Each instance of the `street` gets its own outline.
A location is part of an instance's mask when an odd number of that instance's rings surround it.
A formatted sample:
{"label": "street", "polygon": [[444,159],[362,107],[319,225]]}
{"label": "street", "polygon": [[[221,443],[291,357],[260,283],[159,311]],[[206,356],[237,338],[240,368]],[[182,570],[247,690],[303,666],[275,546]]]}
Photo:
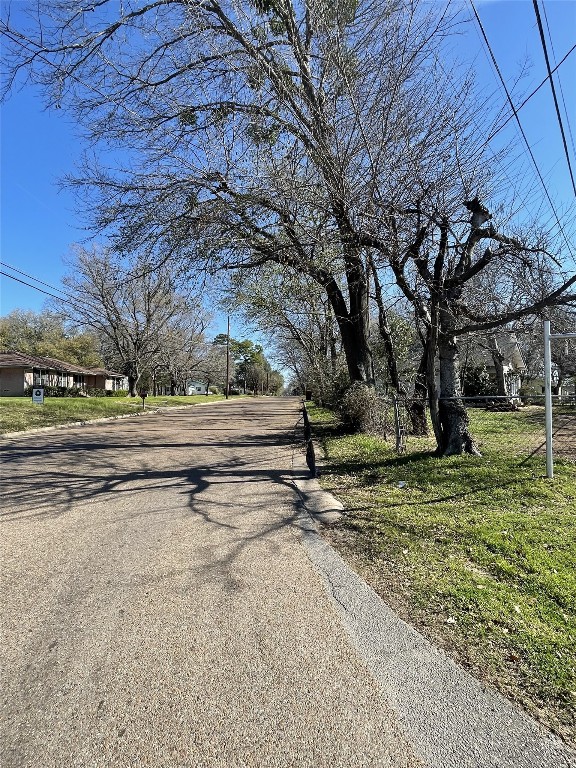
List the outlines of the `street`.
{"label": "street", "polygon": [[299,503],[290,475],[299,402],[292,397],[236,400],[123,420],[9,438],[2,441],[2,764],[3,768],[87,768],[263,766],[419,766],[377,684],[354,650],[320,577],[306,551],[297,522]]}

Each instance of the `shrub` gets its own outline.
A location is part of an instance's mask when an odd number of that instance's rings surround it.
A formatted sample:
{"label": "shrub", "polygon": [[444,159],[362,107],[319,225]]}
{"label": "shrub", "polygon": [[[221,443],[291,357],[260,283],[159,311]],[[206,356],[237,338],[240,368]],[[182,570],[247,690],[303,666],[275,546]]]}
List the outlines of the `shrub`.
{"label": "shrub", "polygon": [[497,389],[488,372],[486,366],[480,365],[475,366],[469,365],[461,372],[461,378],[462,392],[465,397],[484,396],[497,395]]}
{"label": "shrub", "polygon": [[358,432],[381,432],[383,428],[382,408],[377,395],[374,389],[361,382],[354,382],[345,393],[340,403],[339,408],[344,425],[351,430]]}
{"label": "shrub", "polygon": [[128,395],[128,390],[122,389],[118,389],[120,390],[106,390],[105,394],[106,394],[107,397],[127,397]]}
{"label": "shrub", "polygon": [[340,405],[350,386],[349,378],[346,371],[340,371],[334,376],[328,377],[323,381],[322,386],[312,386],[313,393],[315,401],[323,406],[334,409],[339,409]]}
{"label": "shrub", "polygon": [[91,387],[87,387],[89,388],[86,388],[86,394],[90,397],[105,397],[106,395],[106,390],[102,388]]}
{"label": "shrub", "polygon": [[35,385],[33,386],[27,386],[24,391],[24,396],[31,397],[33,390],[40,387],[43,388],[45,397],[61,398],[62,397],[79,397],[85,394],[82,389],[75,387],[68,387],[49,385]]}

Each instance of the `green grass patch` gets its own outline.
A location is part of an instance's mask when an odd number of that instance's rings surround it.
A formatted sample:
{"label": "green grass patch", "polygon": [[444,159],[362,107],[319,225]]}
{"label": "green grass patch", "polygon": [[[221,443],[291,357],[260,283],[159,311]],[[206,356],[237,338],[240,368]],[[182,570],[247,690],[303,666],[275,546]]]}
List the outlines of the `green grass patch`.
{"label": "green grass patch", "polygon": [[[371,435],[338,435],[335,420],[322,413],[319,427],[327,458],[320,482],[343,501],[348,513],[344,521],[326,531],[326,535],[402,616],[449,650],[465,665],[512,697],[568,741],[576,741],[576,463],[566,460],[556,460],[554,481],[545,478],[544,457],[525,451],[528,445],[537,444],[541,434],[540,409],[525,409],[516,413],[492,413],[474,409],[470,414],[474,431],[484,455],[441,458],[431,455],[431,441],[410,439],[407,452],[399,457],[391,444]],[[315,410],[310,408],[310,417],[315,424]]]}
{"label": "green grass patch", "polygon": [[[1,397],[0,402],[0,434],[27,430],[35,428],[53,426],[108,417],[132,414],[142,409],[142,398],[95,397],[91,398],[46,398],[43,405],[32,404],[31,398]],[[222,395],[195,395],[197,396],[168,397],[147,397],[145,403],[146,410],[161,407],[171,407],[208,402],[223,399]]]}

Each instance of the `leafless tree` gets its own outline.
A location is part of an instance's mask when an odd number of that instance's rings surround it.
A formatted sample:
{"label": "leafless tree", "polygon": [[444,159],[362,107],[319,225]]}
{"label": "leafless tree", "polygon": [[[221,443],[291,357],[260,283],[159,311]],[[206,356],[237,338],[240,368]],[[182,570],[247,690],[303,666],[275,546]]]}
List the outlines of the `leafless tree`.
{"label": "leafless tree", "polygon": [[[206,384],[206,393],[208,394],[211,386],[217,386],[222,392],[226,392],[226,370],[227,372],[226,349],[223,345],[207,344],[204,345],[200,358],[194,367],[193,372],[194,376]],[[232,365],[231,376],[234,377],[233,360]]]}
{"label": "leafless tree", "polygon": [[187,362],[198,344],[206,321],[206,314],[199,300],[188,291],[180,290],[173,272],[167,267],[141,272],[137,268],[127,273],[124,266],[110,252],[77,248],[71,266],[71,271],[63,280],[70,296],[65,306],[76,322],[95,331],[101,342],[102,352],[107,364],[119,368],[128,378],[130,395],[134,396],[143,374],[151,375],[155,368],[162,367],[175,374],[177,364],[184,356]]}
{"label": "leafless tree", "polygon": [[54,0],[42,3],[35,30],[14,28],[9,19],[4,22],[9,70],[14,75],[24,69],[47,88],[51,105],[70,105],[92,140],[135,148],[139,154],[122,173],[87,168],[77,184],[101,192],[95,208],[97,224],[113,232],[118,251],[147,248],[159,261],[176,252],[208,267],[243,267],[273,261],[311,276],[326,292],[338,323],[351,381],[373,382],[368,335],[368,274],[357,230],[374,211],[374,203],[391,195],[390,167],[406,169],[413,163],[429,163],[435,152],[429,144],[444,132],[430,129],[430,116],[442,114],[441,105],[426,95],[425,71],[453,20],[417,2],[394,0],[385,3],[272,0],[232,2],[155,1],[149,4],[100,2],[78,7]]}
{"label": "leafless tree", "polygon": [[[87,164],[75,185],[86,192],[96,225],[109,233],[117,252],[139,252],[155,265],[177,257],[202,270],[251,269],[271,262],[311,278],[324,290],[339,330],[350,382],[374,383],[369,334],[369,258],[378,273],[386,269],[415,310],[424,340],[426,381],[439,453],[476,452],[459,391],[458,336],[498,325],[557,301],[574,282],[559,270],[553,292],[521,306],[488,316],[475,308],[468,291],[478,276],[548,258],[542,243],[510,234],[506,218],[496,227],[483,205],[504,193],[493,170],[498,162],[485,146],[482,114],[492,119],[488,103],[480,104],[469,79],[455,74],[442,62],[443,43],[456,24],[447,7],[414,0],[304,0],[155,0],[148,4],[99,2],[76,6],[62,0],[49,0],[35,17],[36,30],[4,22],[9,86],[22,70],[46,87],[50,104],[70,106],[93,142],[134,153],[120,170]],[[434,372],[439,353],[439,388]]]}
{"label": "leafless tree", "polygon": [[275,264],[268,263],[250,272],[236,272],[231,275],[226,292],[225,302],[244,317],[245,321],[265,334],[276,351],[276,357],[284,367],[290,369],[299,382],[302,391],[311,390],[319,401],[333,405],[345,379],[342,372],[345,365],[338,329],[330,303],[320,286],[308,276],[286,270]]}
{"label": "leafless tree", "polygon": [[[552,333],[560,334],[567,333],[576,333],[576,302],[564,306],[550,307],[533,317],[528,317],[518,326],[518,335],[526,368],[523,385],[529,392],[531,383],[537,381],[541,387],[543,383],[544,368],[543,320],[548,319],[551,323]],[[564,383],[576,375],[576,339],[553,339],[551,343],[551,357],[554,369],[553,394],[560,394]]]}

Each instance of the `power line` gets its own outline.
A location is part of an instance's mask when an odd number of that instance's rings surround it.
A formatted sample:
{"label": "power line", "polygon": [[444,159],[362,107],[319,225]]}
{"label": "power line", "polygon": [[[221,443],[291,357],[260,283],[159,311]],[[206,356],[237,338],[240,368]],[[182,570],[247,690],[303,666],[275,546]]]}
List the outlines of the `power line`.
{"label": "power line", "polygon": [[62,293],[66,293],[60,289],[37,278],[36,277],[16,268],[9,264],[4,262],[0,261],[0,265],[1,265],[15,272],[31,279],[40,284],[52,289],[53,290]]}
{"label": "power line", "polygon": [[475,6],[473,0],[468,0],[471,6],[485,43],[505,93],[510,106],[535,169],[559,229],[566,243],[570,254],[574,259],[574,255],[568,238],[561,223],[550,195],[540,170],[537,164],[531,147],[528,141],[520,120],[517,110],[513,102],[509,91],[487,36]]}
{"label": "power line", "polygon": [[[60,302],[64,302],[89,321],[95,321],[94,314],[83,307],[76,301],[67,295],[59,296],[43,289],[35,285],[8,273],[0,269],[0,274],[46,295]],[[57,291],[61,290],[31,276],[0,261],[1,265],[5,266],[38,282]]]}
{"label": "power line", "polygon": [[561,133],[565,153],[574,192],[576,197],[576,184],[573,173],[561,115],[551,70],[547,47],[538,4],[538,0],[533,0],[533,5],[535,12],[547,69],[548,73],[548,77],[552,92],[558,121]]}
{"label": "power line", "polygon": [[[519,112],[541,88],[545,85],[549,78],[547,75],[538,86],[522,101],[520,105],[516,107],[516,111]],[[503,123],[490,134],[486,140],[485,145],[489,143],[514,117],[514,113],[511,113]],[[554,74],[566,60],[576,49],[576,43],[572,47],[555,67],[550,74]]]}
{"label": "power line", "polygon": [[[568,128],[568,132],[570,136],[571,143],[573,154],[573,156],[576,156],[576,148],[573,135],[568,111],[562,86],[562,82],[559,73],[557,79],[562,99],[564,110],[564,114]],[[542,7],[548,33],[548,37],[554,61],[556,60],[556,53],[554,49],[554,46],[547,15],[546,6],[543,0],[542,1]],[[559,65],[551,72],[555,72]]]}
{"label": "power line", "polygon": [[63,300],[63,296],[57,296],[34,285],[4,271],[0,269],[0,274],[11,279],[34,289],[44,294],[61,301]]}

